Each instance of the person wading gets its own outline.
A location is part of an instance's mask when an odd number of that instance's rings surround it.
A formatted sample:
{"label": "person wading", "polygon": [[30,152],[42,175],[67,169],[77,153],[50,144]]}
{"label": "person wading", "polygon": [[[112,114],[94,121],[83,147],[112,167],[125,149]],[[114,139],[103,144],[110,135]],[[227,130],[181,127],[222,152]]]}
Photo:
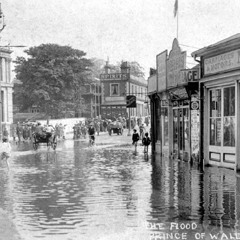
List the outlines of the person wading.
{"label": "person wading", "polygon": [[137,150],[137,144],[139,140],[140,139],[139,134],[138,134],[136,129],[132,130],[134,131],[132,135],[132,140],[133,142],[132,143],[135,147],[135,153]]}

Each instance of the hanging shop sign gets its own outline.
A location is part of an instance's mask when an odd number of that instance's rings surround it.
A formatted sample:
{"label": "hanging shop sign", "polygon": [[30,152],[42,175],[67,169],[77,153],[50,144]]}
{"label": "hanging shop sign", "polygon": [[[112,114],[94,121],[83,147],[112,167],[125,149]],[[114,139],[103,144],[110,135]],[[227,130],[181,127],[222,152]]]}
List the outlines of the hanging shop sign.
{"label": "hanging shop sign", "polygon": [[129,108],[136,108],[136,96],[132,95],[128,95],[127,97],[126,95],[126,107]]}
{"label": "hanging shop sign", "polygon": [[179,46],[178,41],[177,39],[174,39],[172,47],[172,49],[169,54],[169,57],[167,61],[167,87],[168,89],[174,87],[182,85],[187,82],[184,76],[184,71],[181,70],[186,69],[186,52],[182,52]]}
{"label": "hanging shop sign", "polygon": [[181,100],[189,98],[188,94],[185,88],[183,87],[179,88],[177,88],[169,90],[168,92],[169,96],[172,101],[175,100]]}
{"label": "hanging shop sign", "polygon": [[204,75],[217,73],[219,72],[226,71],[237,68],[240,68],[240,49],[218,55],[204,60]]}

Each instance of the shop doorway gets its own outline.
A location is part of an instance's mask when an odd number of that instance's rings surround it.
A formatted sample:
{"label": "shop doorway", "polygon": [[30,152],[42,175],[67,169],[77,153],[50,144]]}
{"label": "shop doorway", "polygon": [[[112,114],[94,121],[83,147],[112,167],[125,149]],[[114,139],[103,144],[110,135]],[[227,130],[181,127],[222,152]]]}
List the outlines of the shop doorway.
{"label": "shop doorway", "polygon": [[183,107],[173,108],[173,155],[175,159],[180,159],[185,161],[189,161],[190,159],[190,124],[189,111],[189,107],[187,106],[188,107]]}

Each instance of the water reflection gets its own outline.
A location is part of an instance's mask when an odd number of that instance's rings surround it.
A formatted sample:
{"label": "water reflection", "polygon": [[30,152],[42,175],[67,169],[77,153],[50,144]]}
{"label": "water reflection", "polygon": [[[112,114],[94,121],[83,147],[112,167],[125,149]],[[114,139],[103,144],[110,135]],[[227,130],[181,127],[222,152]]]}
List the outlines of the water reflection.
{"label": "water reflection", "polygon": [[[152,238],[163,237],[170,237],[170,235],[177,238],[187,232],[188,239],[197,239],[199,233],[204,233],[204,239],[213,239],[214,233],[218,238],[229,239],[232,237],[236,239],[236,234],[240,234],[238,219],[239,219],[239,203],[238,199],[239,193],[239,179],[232,170],[212,167],[205,168],[204,172],[200,172],[195,165],[194,167],[185,162],[172,161],[167,159],[159,159],[154,159],[152,175],[152,181],[153,191],[151,195],[150,201],[152,209],[148,223],[148,229],[150,229]],[[191,228],[186,231],[187,227]],[[173,235],[177,233],[181,235]],[[179,225],[182,224],[182,229]]]}
{"label": "water reflection", "polygon": [[201,172],[196,166],[192,166],[188,163],[169,160],[144,155],[140,146],[137,155],[134,155],[132,149],[127,147],[111,148],[89,148],[81,141],[67,141],[59,146],[57,151],[48,151],[44,148],[26,154],[22,154],[12,159],[10,172],[0,165],[0,205],[12,216],[21,235],[26,239],[42,238],[47,239],[92,239],[155,239],[159,236],[169,237],[169,239],[176,239],[181,235],[182,239],[187,234],[187,239],[196,239],[198,233],[205,233],[210,239],[210,234],[230,234],[239,231],[239,220],[240,212],[239,208],[240,178],[231,170],[212,167],[206,168]]}

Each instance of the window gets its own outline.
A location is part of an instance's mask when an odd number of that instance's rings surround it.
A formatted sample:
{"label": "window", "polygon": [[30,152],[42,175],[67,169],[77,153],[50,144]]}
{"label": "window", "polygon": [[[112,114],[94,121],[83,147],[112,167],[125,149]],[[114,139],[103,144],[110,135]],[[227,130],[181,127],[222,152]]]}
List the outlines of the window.
{"label": "window", "polygon": [[223,128],[224,138],[223,140],[224,146],[235,146],[235,88],[233,87],[229,87],[231,88],[224,88],[224,111]]}
{"label": "window", "polygon": [[221,144],[221,89],[210,90],[210,145],[220,146]]}
{"label": "window", "polygon": [[226,88],[210,90],[210,145],[219,146],[235,147],[235,87],[226,87]]}
{"label": "window", "polygon": [[110,84],[110,88],[111,92],[110,91],[111,96],[119,96],[119,84]]}

